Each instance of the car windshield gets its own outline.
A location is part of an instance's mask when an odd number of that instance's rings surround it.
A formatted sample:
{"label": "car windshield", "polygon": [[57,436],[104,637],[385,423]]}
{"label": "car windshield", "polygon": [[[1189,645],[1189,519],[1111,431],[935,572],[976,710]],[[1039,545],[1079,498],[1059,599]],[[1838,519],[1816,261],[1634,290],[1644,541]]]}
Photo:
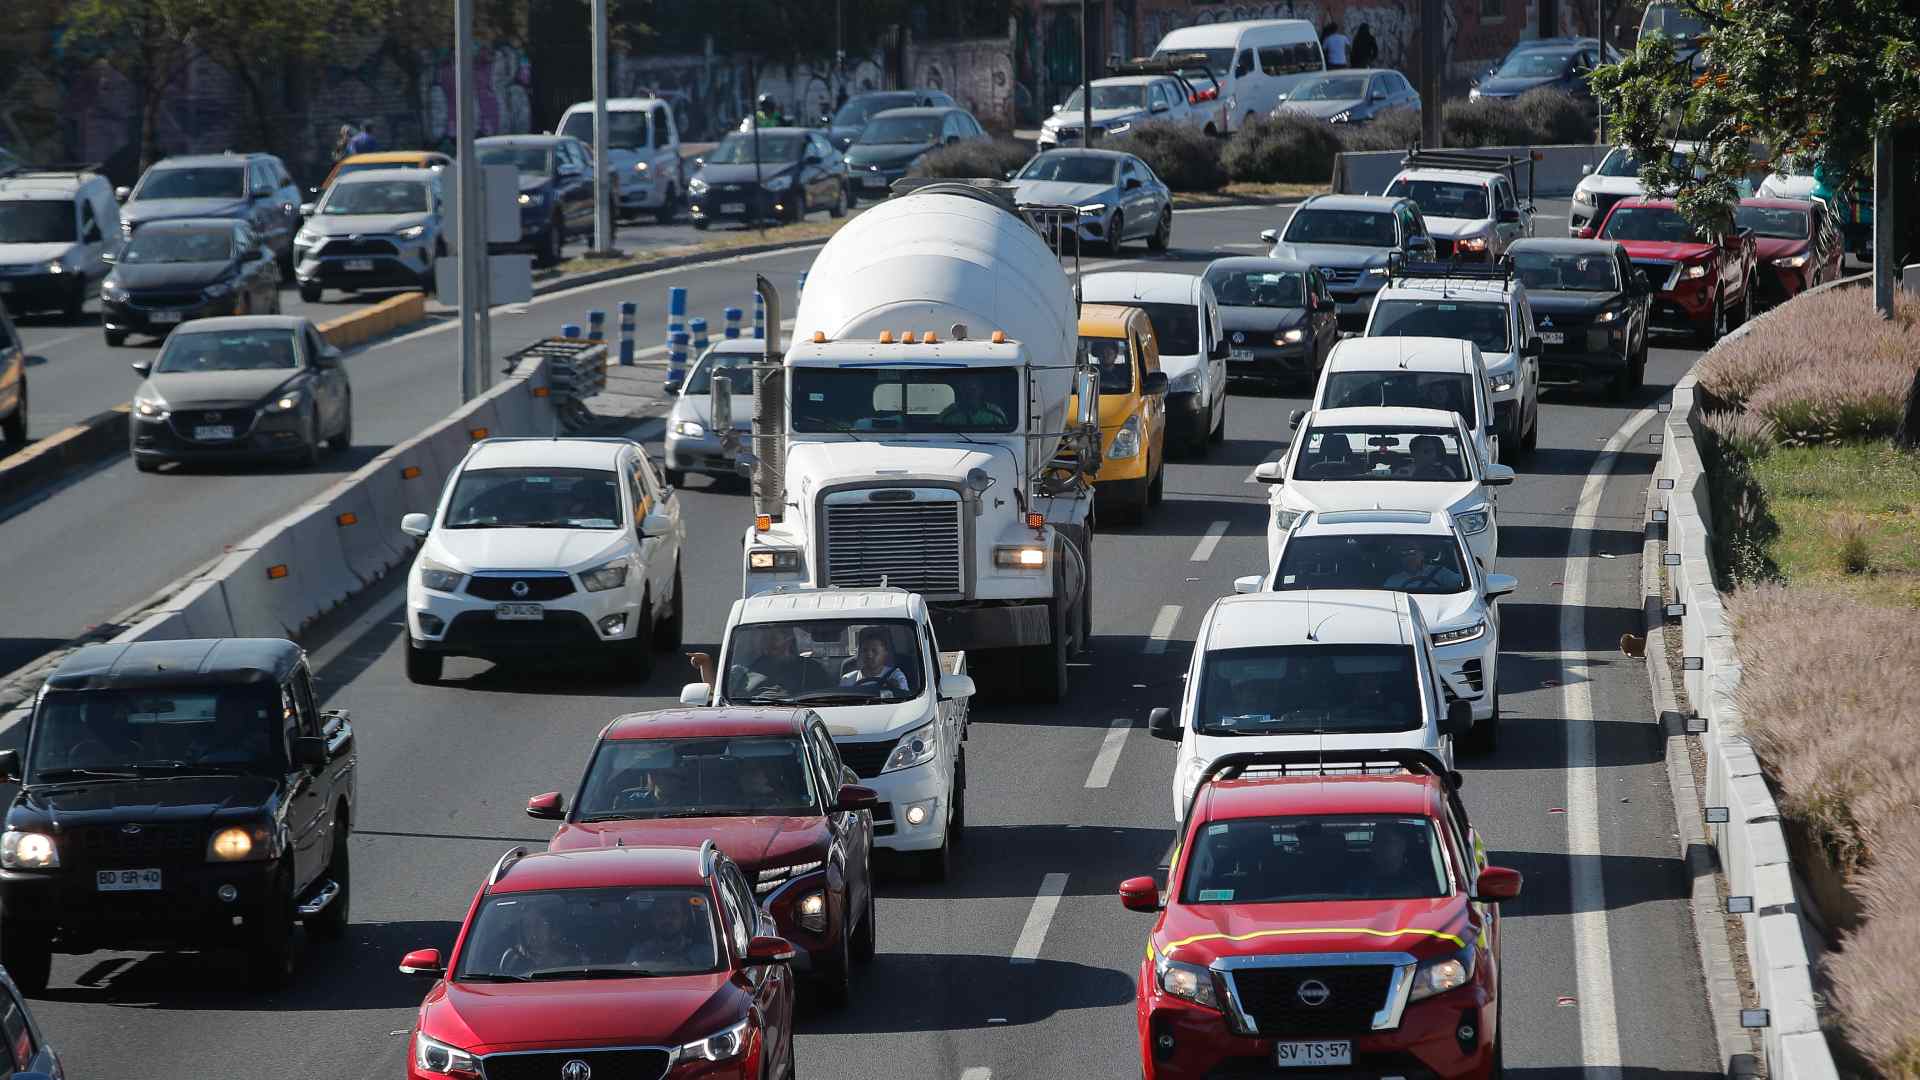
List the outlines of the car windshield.
{"label": "car windshield", "polygon": [[1015,369],[977,369],[827,368],[799,367],[790,369],[792,423],[797,433],[922,433],[959,432],[1006,433],[1015,430],[1021,414],[1019,377]]}
{"label": "car windshield", "polygon": [[230,228],[179,229],[150,227],[137,232],[117,258],[124,264],[196,263],[227,261],[233,256],[234,236]]}
{"label": "car windshield", "polygon": [[1474,342],[1485,355],[1496,356],[1509,352],[1509,310],[1505,303],[1410,297],[1394,297],[1377,301],[1366,331],[1367,337],[1433,337],[1462,339]]}
{"label": "car windshield", "polygon": [[1203,661],[1196,733],[1208,736],[1382,733],[1418,730],[1425,724],[1414,649],[1405,645],[1315,644],[1242,648],[1207,652]]}
{"label": "car windshield", "polygon": [[1180,890],[1183,904],[1320,903],[1337,901],[1434,898],[1448,895],[1448,874],[1438,835],[1427,817],[1362,816],[1238,818],[1208,823],[1197,830]]}
{"label": "car windshield", "polygon": [[[1638,178],[1643,163],[1630,151],[1624,148],[1615,148],[1606,157],[1596,171],[1600,176]],[[1676,150],[1672,155],[1671,162],[1673,170],[1684,172],[1689,166],[1687,155]]]}
{"label": "car windshield", "polygon": [[649,886],[494,892],[481,903],[468,930],[453,980],[470,982],[632,978],[685,975],[716,971],[721,965],[715,919],[706,890]]}
{"label": "car windshield", "polygon": [[258,370],[296,370],[299,365],[294,330],[261,328],[220,331],[179,332],[168,338],[153,370],[157,373],[198,373]]}
{"label": "car windshield", "polygon": [[1295,536],[1287,540],[1273,578],[1272,592],[1324,589],[1388,590],[1427,595],[1448,595],[1465,591],[1470,584],[1458,543],[1451,535],[1414,535],[1352,534]]}
{"label": "car windshield", "polygon": [[1495,73],[1497,78],[1550,78],[1559,76],[1568,68],[1575,54],[1570,50],[1533,49],[1516,53],[1508,57]]}
{"label": "car windshield", "polygon": [[1285,242],[1293,244],[1310,244],[1390,248],[1397,244],[1397,232],[1393,213],[1389,211],[1316,209],[1302,209],[1293,215],[1283,236]]}
{"label": "car windshield", "polygon": [[724,371],[736,401],[741,402],[736,407],[736,415],[744,415],[742,411],[748,407],[744,397],[752,393],[752,364],[762,356],[756,353],[721,352],[716,349],[710,351],[698,361],[688,378],[685,393],[697,395],[711,394],[715,371]]}
{"label": "car windshield", "polygon": [[[1111,85],[1096,85],[1092,87],[1092,109],[1097,110],[1146,109],[1147,87],[1143,84],[1115,84]],[[1077,88],[1065,102],[1064,112],[1071,113],[1083,109],[1083,95]]]}
{"label": "car windshield", "polygon": [[1520,250],[1511,253],[1516,275],[1529,291],[1575,291],[1611,293],[1621,291],[1617,261],[1611,253],[1562,253],[1542,251]]}
{"label": "car windshield", "polygon": [[135,775],[219,771],[273,772],[286,763],[284,718],[292,707],[273,682],[226,686],[198,686],[175,689],[131,689],[49,690],[36,707],[33,719],[26,777],[28,783],[85,779],[99,773]]}
{"label": "car windshield", "polygon": [[1367,80],[1365,76],[1342,75],[1338,76],[1327,76],[1302,82],[1286,99],[1290,101],[1345,101],[1367,97]]}
{"label": "car windshield", "polygon": [[246,196],[246,170],[236,166],[213,166],[209,167],[184,167],[160,169],[149,173],[139,190],[136,200],[176,199],[240,199]]}
{"label": "car windshield", "polygon": [[618,474],[608,469],[580,468],[517,467],[466,469],[460,475],[442,524],[447,529],[518,528],[617,529],[622,516]]}
{"label": "car windshield", "polygon": [[1701,17],[1672,4],[1655,4],[1647,10],[1643,21],[1642,32],[1657,31],[1682,41],[1690,41],[1705,33],[1707,26]]}
{"label": "car windshield", "polygon": [[428,184],[412,181],[360,181],[335,184],[321,209],[322,215],[382,215],[424,213],[431,209]]}
{"label": "car windshield", "polygon": [[793,133],[779,134],[761,132],[757,138],[751,133],[734,132],[727,135],[706,157],[706,164],[738,165],[755,163],[756,140],[758,145],[758,161],[763,164],[786,164],[799,160],[803,148],[808,142],[807,136]]}
{"label": "car windshield", "polygon": [[511,165],[521,175],[545,176],[550,174],[550,152],[546,147],[499,145],[478,147],[477,152],[478,163],[482,165]]}
{"label": "car windshield", "polygon": [[672,817],[772,816],[812,816],[820,813],[813,775],[800,736],[717,736],[602,740],[584,778],[575,813],[584,822]]}
{"label": "car windshield", "polygon": [[915,95],[908,93],[862,96],[850,100],[832,116],[832,127],[850,127],[864,125],[869,118],[878,113],[900,108],[912,107],[918,103]]}
{"label": "car windshield", "polygon": [[1735,219],[1738,227],[1751,229],[1758,236],[1786,239],[1806,239],[1809,234],[1808,212],[1793,209],[1756,206],[1738,206],[1735,210]]}
{"label": "car windshield", "polygon": [[1385,191],[1386,195],[1412,198],[1426,216],[1477,220],[1490,218],[1489,191],[1485,185],[1459,182],[1400,178],[1392,182]]}
{"label": "car windshield", "polygon": [[728,644],[723,698],[732,703],[843,705],[912,700],[921,694],[926,674],[921,669],[913,622],[902,620],[823,620],[819,621],[746,624],[735,628]]}
{"label": "car windshield", "polygon": [[[628,150],[645,149],[650,147],[648,117],[644,111],[608,111],[608,145],[610,149]],[[594,143],[593,114],[589,109],[568,114],[561,126],[559,134],[578,139],[590,147]]]}
{"label": "car windshield", "polygon": [[1669,207],[1631,206],[1616,206],[1607,218],[1599,236],[1604,239],[1628,242],[1632,241],[1689,244],[1707,243],[1708,239],[1703,231],[1685,220],[1678,210]]}
{"label": "car windshield", "polygon": [[942,123],[941,117],[925,115],[883,115],[872,120],[857,139],[858,143],[866,145],[907,145],[930,144],[939,140]]}
{"label": "car windshield", "polygon": [[1082,350],[1098,368],[1100,375],[1100,393],[1128,394],[1134,389],[1134,367],[1127,340],[1122,338],[1081,336],[1080,343]]}
{"label": "car windshield", "polygon": [[1475,395],[1472,377],[1466,373],[1392,370],[1338,370],[1328,374],[1321,408],[1371,407],[1375,406],[1429,408],[1451,411],[1460,416],[1470,429],[1474,426]]}
{"label": "car windshield", "polygon": [[1456,432],[1450,429],[1414,429],[1380,426],[1315,427],[1308,434],[1294,471],[1294,479],[1306,481],[1407,481],[1458,482],[1473,478],[1461,454]]}
{"label": "car windshield", "polygon": [[71,243],[77,239],[76,218],[73,203],[63,200],[19,200],[0,202],[0,243],[24,244]]}
{"label": "car windshield", "polygon": [[1137,308],[1147,314],[1155,332],[1159,355],[1163,357],[1196,355],[1201,351],[1199,337],[1199,314],[1195,305],[1175,303],[1129,301],[1126,305]]}
{"label": "car windshield", "polygon": [[1050,152],[1037,155],[1018,175],[1018,179],[1069,183],[1110,185],[1114,183],[1118,162],[1110,157],[1068,152]]}
{"label": "car windshield", "polygon": [[1296,309],[1304,307],[1305,288],[1304,275],[1298,272],[1218,268],[1207,272],[1206,280],[1215,292],[1217,303],[1222,306]]}

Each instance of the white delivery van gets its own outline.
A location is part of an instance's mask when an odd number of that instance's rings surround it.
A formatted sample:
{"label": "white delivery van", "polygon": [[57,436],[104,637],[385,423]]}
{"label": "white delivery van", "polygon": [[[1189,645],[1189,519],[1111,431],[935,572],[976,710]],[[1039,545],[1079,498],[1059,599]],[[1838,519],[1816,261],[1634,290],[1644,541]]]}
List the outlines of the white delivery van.
{"label": "white delivery van", "polygon": [[1271,114],[1284,94],[1304,78],[1327,70],[1317,29],[1306,19],[1240,21],[1198,25],[1172,30],[1163,37],[1155,51],[1156,58],[1183,53],[1203,53],[1222,84],[1221,95],[1226,104],[1225,117],[1229,132],[1237,129],[1254,116]]}

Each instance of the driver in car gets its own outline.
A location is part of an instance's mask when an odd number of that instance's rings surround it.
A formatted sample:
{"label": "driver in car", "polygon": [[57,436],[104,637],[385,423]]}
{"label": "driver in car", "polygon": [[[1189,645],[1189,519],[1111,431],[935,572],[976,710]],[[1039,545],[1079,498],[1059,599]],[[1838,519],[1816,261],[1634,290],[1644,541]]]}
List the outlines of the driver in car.
{"label": "driver in car", "polygon": [[791,627],[776,626],[763,629],[756,634],[762,650],[746,667],[749,672],[760,677],[760,685],[777,687],[790,693],[798,693],[806,690],[807,674],[813,665],[799,651],[796,632]]}
{"label": "driver in car", "polygon": [[1401,560],[1399,569],[1387,577],[1380,587],[1397,591],[1459,591],[1465,584],[1460,574],[1452,568],[1436,563],[1428,563],[1420,546],[1410,544],[1398,550]]}
{"label": "driver in car", "polygon": [[906,693],[909,687],[905,673],[896,666],[886,632],[876,627],[869,627],[859,633],[858,667],[841,675],[840,686],[877,691],[892,690]]}
{"label": "driver in car", "polygon": [[1001,428],[1009,424],[1005,413],[1000,407],[985,399],[985,391],[977,379],[965,379],[957,382],[955,401],[939,414],[938,421],[942,426]]}
{"label": "driver in car", "polygon": [[670,898],[648,903],[634,912],[635,934],[627,959],[635,967],[644,971],[678,972],[703,971],[714,967],[715,959],[709,920],[703,933],[701,922],[707,920],[703,898],[695,895],[682,898]]}
{"label": "driver in car", "polygon": [[566,940],[547,905],[536,901],[520,901],[524,905],[518,914],[516,939],[503,950],[494,969],[498,973],[512,975],[527,975],[539,970],[581,963],[583,959],[576,945]]}

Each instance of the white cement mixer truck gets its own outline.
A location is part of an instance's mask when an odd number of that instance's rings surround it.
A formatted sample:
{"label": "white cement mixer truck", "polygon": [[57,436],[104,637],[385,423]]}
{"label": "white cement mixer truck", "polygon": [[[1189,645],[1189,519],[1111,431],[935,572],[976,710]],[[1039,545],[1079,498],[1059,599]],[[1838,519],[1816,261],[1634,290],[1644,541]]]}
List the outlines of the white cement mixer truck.
{"label": "white cement mixer truck", "polygon": [[[891,199],[854,219],[827,243],[810,270],[785,354],[770,336],[767,362],[755,367],[753,452],[742,456],[753,474],[756,517],[745,536],[743,591],[748,597],[782,587],[902,588],[923,596],[932,610],[940,650],[965,650],[978,681],[1028,700],[1056,702],[1066,694],[1068,658],[1087,646],[1090,627],[1092,485],[1099,461],[1097,375],[1078,355],[1077,297],[1058,256],[1042,236],[1070,233],[1074,208],[1016,206],[1008,187],[991,181],[901,181]],[[769,295],[768,327],[780,327],[777,296]],[[1068,414],[1077,390],[1080,410]]]}

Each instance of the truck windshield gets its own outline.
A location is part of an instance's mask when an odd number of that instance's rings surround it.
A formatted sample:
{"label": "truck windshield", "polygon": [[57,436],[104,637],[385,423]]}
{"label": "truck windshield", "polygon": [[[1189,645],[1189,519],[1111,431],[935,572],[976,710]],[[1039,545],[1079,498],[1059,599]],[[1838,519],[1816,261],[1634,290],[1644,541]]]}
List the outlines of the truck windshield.
{"label": "truck windshield", "polygon": [[576,815],[583,822],[674,817],[741,816],[805,816],[820,812],[812,773],[801,739],[796,736],[707,736],[682,738],[610,739],[603,741],[594,756],[580,793]]}
{"label": "truck windshield", "polygon": [[1433,408],[1456,412],[1470,427],[1474,426],[1474,390],[1471,376],[1462,373],[1395,371],[1349,371],[1330,372],[1321,408],[1391,407]]}
{"label": "truck windshield", "polygon": [[1439,840],[1428,818],[1420,817],[1343,816],[1244,818],[1209,823],[1198,832],[1180,890],[1183,903],[1275,903],[1434,898],[1447,895],[1449,879]]}
{"label": "truck windshield", "polygon": [[169,689],[49,691],[35,710],[26,783],[55,782],[105,775],[143,776],[195,770],[269,772],[282,768],[285,760],[284,705],[273,683]]}
{"label": "truck windshield", "polygon": [[745,624],[735,628],[727,645],[724,699],[730,703],[833,705],[912,700],[921,694],[924,682],[913,622],[904,621],[839,620]]}
{"label": "truck windshield", "polygon": [[1012,368],[933,368],[929,369],[796,367],[791,372],[793,429],[800,433],[933,433],[954,432],[1007,433],[1016,430],[1020,409],[1018,373]]}
{"label": "truck windshield", "polygon": [[[647,113],[640,111],[610,111],[608,115],[608,149],[629,150],[647,149],[650,145]],[[593,116],[591,109],[568,113],[563,121],[559,134],[573,137],[590,146],[594,143]]]}
{"label": "truck windshield", "polygon": [[1460,482],[1472,478],[1460,453],[1456,432],[1445,429],[1406,429],[1368,426],[1362,427],[1314,428],[1307,436],[1294,471],[1295,480],[1339,480]]}
{"label": "truck windshield", "polygon": [[1381,589],[1428,595],[1448,595],[1464,591],[1469,583],[1458,543],[1451,535],[1413,535],[1355,534],[1296,536],[1288,541],[1276,569],[1272,589],[1279,592],[1314,589]]}
{"label": "truck windshield", "polygon": [[1512,252],[1516,275],[1527,290],[1534,291],[1578,291],[1612,293],[1621,291],[1617,263],[1612,253],[1567,253],[1537,250],[1523,250]]}
{"label": "truck windshield", "polygon": [[1505,303],[1481,302],[1404,297],[1379,299],[1365,334],[1369,337],[1387,337],[1400,336],[1456,338],[1472,341],[1488,356],[1498,356],[1509,351],[1508,308]]}
{"label": "truck windshield", "polygon": [[1195,733],[1209,736],[1380,733],[1418,730],[1425,724],[1413,649],[1404,645],[1332,644],[1253,647],[1209,652],[1204,659]]}
{"label": "truck windshield", "polygon": [[1394,215],[1391,211],[1319,209],[1304,209],[1296,212],[1290,220],[1283,238],[1287,244],[1311,244],[1384,248],[1394,247],[1398,241]]}
{"label": "truck windshield", "polygon": [[599,979],[686,975],[714,971],[720,964],[714,920],[705,890],[645,886],[516,891],[489,897],[476,912],[454,981],[488,982],[594,978]]}

